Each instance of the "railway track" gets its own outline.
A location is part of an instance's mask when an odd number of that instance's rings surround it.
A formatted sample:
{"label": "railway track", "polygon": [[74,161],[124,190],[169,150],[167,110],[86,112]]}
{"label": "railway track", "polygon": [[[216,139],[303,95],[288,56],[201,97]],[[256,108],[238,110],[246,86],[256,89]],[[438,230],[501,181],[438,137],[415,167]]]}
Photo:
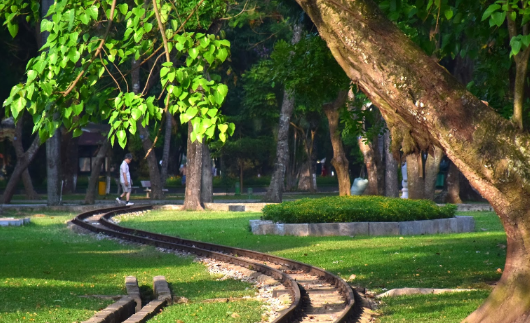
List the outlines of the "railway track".
{"label": "railway track", "polygon": [[115,207],[90,211],[80,214],[73,219],[72,223],[94,232],[101,233],[124,240],[150,245],[162,248],[188,252],[196,255],[247,268],[273,278],[281,283],[285,289],[275,291],[281,293],[288,293],[291,300],[290,306],[280,312],[274,323],[333,322],[358,322],[362,311],[359,297],[346,282],[337,276],[322,269],[307,264],[284,258],[254,251],[192,240],[123,227],[111,221],[112,216],[141,211],[151,210],[153,206],[140,206],[138,207]]}

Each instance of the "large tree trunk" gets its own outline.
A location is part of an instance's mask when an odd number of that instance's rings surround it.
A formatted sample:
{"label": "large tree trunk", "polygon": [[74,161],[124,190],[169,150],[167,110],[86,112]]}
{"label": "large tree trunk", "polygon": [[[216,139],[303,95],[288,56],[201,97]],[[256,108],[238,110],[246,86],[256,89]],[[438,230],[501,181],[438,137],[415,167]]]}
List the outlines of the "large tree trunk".
{"label": "large tree trunk", "polygon": [[311,191],[311,186],[312,188],[311,181],[312,183],[311,161],[309,158],[307,161],[303,163],[300,174],[300,178],[298,184],[298,190],[303,191]]}
{"label": "large tree trunk", "polygon": [[489,297],[481,307],[466,318],[465,322],[498,323],[526,322],[530,320],[530,235],[530,209],[527,204],[530,199],[530,135],[521,131],[471,94],[432,58],[428,56],[393,24],[384,15],[372,0],[341,1],[337,0],[297,0],[316,25],[320,33],[345,71],[380,109],[390,128],[394,139],[399,138],[406,154],[414,151],[425,151],[434,144],[444,149],[446,154],[469,180],[472,185],[489,201],[503,223],[507,237],[507,255],[506,264],[501,278]]}
{"label": "large tree trunk", "polygon": [[[141,121],[137,121],[137,130],[139,133],[143,148],[146,153],[146,159],[148,166],[149,175],[151,184],[151,199],[162,199],[163,197],[162,186],[160,174],[158,167],[158,162],[154,150],[154,145],[152,140],[150,139],[149,132],[146,128],[142,126]],[[139,75],[140,69],[136,68],[140,62],[133,59],[132,64],[131,81],[132,79],[133,89],[134,93],[139,94],[141,86],[140,85],[140,79]]]}
{"label": "large tree trunk", "polygon": [[[278,132],[277,141],[276,156],[273,173],[271,177],[271,181],[269,187],[263,201],[279,203],[282,201],[282,196],[284,185],[285,174],[289,160],[289,141],[288,139],[290,123],[290,119],[294,110],[294,92],[287,90],[285,90],[281,109]],[[301,25],[295,24],[293,30],[293,34],[292,43],[295,44],[299,42],[301,37]]]}
{"label": "large tree trunk", "polygon": [[434,201],[435,195],[436,184],[437,176],[439,172],[439,166],[444,154],[442,149],[438,147],[434,147],[433,155],[428,154],[427,159],[425,165],[425,177],[424,198]]}
{"label": "large tree trunk", "polygon": [[[23,135],[22,134],[22,130],[24,122],[23,116],[16,125],[15,128],[15,134],[13,142],[13,146],[14,146],[17,159],[24,157],[24,150],[22,140]],[[38,195],[34,189],[31,177],[27,168],[21,174],[26,193],[26,197],[30,200],[34,200],[38,199]]]}
{"label": "large tree trunk", "polygon": [[161,172],[161,181],[162,187],[165,187],[168,174],[168,166],[169,162],[170,148],[172,128],[172,122],[173,117],[168,110],[166,113],[166,119],[164,139],[164,143],[162,159]]}
{"label": "large tree trunk", "polygon": [[187,156],[186,175],[186,180],[185,195],[183,209],[186,210],[198,211],[204,209],[201,199],[202,155],[203,153],[202,144],[196,140],[195,142],[191,142],[191,133],[193,128],[190,121],[188,124]]}
{"label": "large tree trunk", "polygon": [[447,195],[445,201],[446,203],[461,204],[462,202],[460,195],[460,172],[456,166],[451,161],[449,168],[446,181],[447,187]]}
{"label": "large tree trunk", "polygon": [[77,177],[78,163],[78,145],[79,137],[73,137],[73,132],[68,132],[62,136],[62,145],[61,149],[62,157],[61,157],[63,169],[63,175],[62,177],[64,181],[63,190],[63,194],[69,194],[74,193],[76,184]]}
{"label": "large tree trunk", "polygon": [[334,102],[324,105],[324,111],[327,117],[328,121],[331,141],[334,155],[331,163],[337,172],[337,176],[339,187],[339,196],[350,196],[350,188],[349,163],[345,153],[339,128],[339,118],[340,116],[339,109],[344,106],[348,93],[347,91],[341,91]]}
{"label": "large tree trunk", "polygon": [[18,183],[23,172],[27,170],[27,168],[32,161],[35,157],[40,146],[40,140],[38,136],[36,136],[27,151],[21,156],[17,156],[17,161],[14,169],[11,175],[4,191],[2,204],[6,204],[10,203],[15,191],[16,186]]}
{"label": "large tree trunk", "polygon": [[210,152],[209,148],[207,144],[202,144],[202,165],[201,188],[201,199],[202,203],[213,203],[213,182],[212,165],[212,161]]}
{"label": "large tree trunk", "polygon": [[425,184],[425,180],[423,174],[423,163],[421,158],[421,153],[416,154],[411,154],[406,157],[407,167],[408,189],[408,193],[409,199],[425,199],[425,190],[424,192]]}
{"label": "large tree trunk", "polygon": [[394,157],[391,151],[390,146],[391,142],[390,133],[386,130],[384,137],[384,143],[385,165],[385,196],[390,197],[399,197],[398,169],[398,163]]}
{"label": "large tree trunk", "polygon": [[50,206],[59,205],[61,201],[60,202],[60,197],[62,185],[61,176],[61,133],[60,129],[57,129],[54,135],[46,141],[46,147],[47,185],[47,204]]}
{"label": "large tree trunk", "polygon": [[110,146],[110,140],[106,140],[100,147],[98,152],[96,156],[92,162],[91,169],[91,177],[90,175],[87,191],[85,197],[84,204],[94,204],[99,180],[100,171]]}
{"label": "large tree trunk", "polygon": [[382,174],[384,174],[382,168],[382,160],[380,160],[380,157],[378,145],[378,137],[376,137],[370,142],[365,142],[363,137],[358,137],[358,143],[359,147],[363,155],[367,173],[368,185],[364,193],[366,195],[381,195],[384,193],[383,188],[383,183],[381,182]]}

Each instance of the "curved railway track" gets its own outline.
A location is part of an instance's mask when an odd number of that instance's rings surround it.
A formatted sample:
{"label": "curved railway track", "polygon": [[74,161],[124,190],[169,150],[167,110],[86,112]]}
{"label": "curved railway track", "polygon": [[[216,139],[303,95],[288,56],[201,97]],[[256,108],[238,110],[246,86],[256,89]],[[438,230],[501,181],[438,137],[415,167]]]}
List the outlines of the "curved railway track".
{"label": "curved railway track", "polygon": [[[272,322],[277,323],[320,322],[357,322],[360,317],[362,310],[358,296],[346,282],[337,276],[322,269],[307,264],[284,258],[249,250],[185,239],[176,237],[123,227],[111,221],[112,216],[141,211],[151,210],[153,206],[140,206],[138,207],[115,207],[95,210],[79,214],[72,220],[74,224],[94,232],[101,233],[124,240],[150,245],[162,248],[183,251],[224,262],[251,269],[271,277],[280,282],[287,288],[286,292],[290,295],[291,303],[288,308],[280,312],[280,316]],[[94,215],[100,215],[94,220]]]}

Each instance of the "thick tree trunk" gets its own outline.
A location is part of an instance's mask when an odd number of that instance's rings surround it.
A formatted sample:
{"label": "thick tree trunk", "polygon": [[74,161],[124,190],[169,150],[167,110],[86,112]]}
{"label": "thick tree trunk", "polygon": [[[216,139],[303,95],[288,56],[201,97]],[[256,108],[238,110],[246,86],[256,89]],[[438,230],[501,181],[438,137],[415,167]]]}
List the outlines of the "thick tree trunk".
{"label": "thick tree trunk", "polygon": [[190,122],[188,124],[187,158],[186,173],[186,180],[185,195],[183,209],[186,210],[198,211],[204,209],[201,199],[202,155],[203,151],[201,142],[196,141],[191,143],[191,138],[192,126]]}
{"label": "thick tree trunk", "polygon": [[209,148],[207,144],[202,144],[202,165],[201,188],[201,203],[213,203],[213,182],[212,165],[212,161],[210,152]]}
{"label": "thick tree trunk", "polygon": [[425,199],[425,190],[424,192],[425,184],[425,180],[423,174],[423,164],[421,158],[421,154],[411,154],[406,157],[407,167],[408,187],[408,191],[409,199]]}
{"label": "thick tree trunk", "polygon": [[405,154],[415,151],[426,151],[432,144],[443,148],[446,154],[469,180],[472,185],[489,201],[500,218],[507,234],[507,258],[502,277],[489,297],[481,307],[466,318],[465,322],[498,323],[526,322],[530,320],[530,235],[530,209],[527,204],[530,199],[530,135],[522,132],[512,123],[504,119],[470,93],[433,59],[428,56],[393,24],[384,15],[372,0],[343,1],[339,0],[296,0],[316,25],[322,38],[326,41],[336,59],[348,75],[380,109],[391,130],[393,139],[399,138]]}
{"label": "thick tree trunk", "polygon": [[425,177],[424,198],[434,201],[437,176],[439,172],[439,166],[444,154],[442,149],[438,147],[434,147],[434,151],[432,156],[428,153],[427,158],[425,165]]}
{"label": "thick tree trunk", "polygon": [[98,184],[99,181],[100,171],[110,146],[110,140],[106,140],[100,147],[98,152],[96,156],[92,162],[91,169],[91,177],[90,175],[87,191],[85,197],[84,204],[95,204],[95,201]]}
{"label": "thick tree trunk", "polygon": [[[524,127],[523,122],[524,117],[523,114],[525,94],[525,83],[528,70],[528,66],[530,55],[530,47],[526,47],[514,56],[515,66],[515,71],[516,73],[513,93],[514,95],[514,108],[512,120],[522,131]],[[507,22],[510,39],[516,37],[520,32],[515,21],[509,18],[508,17]],[[528,32],[528,24],[526,24],[521,31],[526,35]]]}
{"label": "thick tree trunk", "polygon": [[390,133],[387,131],[384,136],[384,143],[385,165],[385,196],[390,197],[399,197],[398,169],[398,163],[395,159],[391,151],[390,146],[391,142]]}
{"label": "thick tree trunk", "polygon": [[168,174],[169,159],[172,128],[172,122],[173,117],[168,110],[166,113],[166,121],[165,128],[164,143],[162,159],[161,172],[161,179],[162,187],[165,187]]}
{"label": "thick tree trunk", "polygon": [[331,141],[334,155],[331,163],[336,170],[339,187],[339,196],[350,196],[350,185],[351,185],[349,173],[349,162],[345,153],[339,128],[339,118],[340,116],[339,109],[344,106],[348,93],[347,91],[341,91],[336,100],[332,103],[324,105],[324,111],[327,117],[328,121]]}
{"label": "thick tree trunk", "polygon": [[[22,140],[22,130],[24,122],[22,117],[15,127],[15,134],[13,144],[17,158],[17,160],[23,156],[24,156],[24,150]],[[38,195],[34,189],[31,177],[27,168],[21,174],[26,193],[26,197],[30,200],[34,200],[38,199]]]}
{"label": "thick tree trunk", "polygon": [[460,197],[460,172],[456,166],[451,162],[447,176],[446,182],[447,184],[447,194],[445,202],[448,203],[459,204],[463,203]]}
{"label": "thick tree trunk", "polygon": [[59,205],[61,201],[60,200],[61,188],[62,184],[61,177],[61,133],[60,129],[57,129],[54,135],[46,141],[46,155],[47,177],[47,204],[50,206]]}
{"label": "thick tree trunk", "polygon": [[62,136],[62,145],[61,149],[62,157],[63,175],[62,177],[64,181],[63,190],[63,194],[69,194],[74,193],[77,176],[78,164],[78,145],[79,137],[74,138],[72,132],[68,132]]}
{"label": "thick tree trunk", "polygon": [[311,161],[307,159],[307,161],[303,163],[301,170],[300,178],[298,184],[298,190],[303,191],[311,191],[312,174],[310,165]]}
{"label": "thick tree trunk", "polygon": [[[162,199],[163,197],[162,186],[160,174],[158,167],[158,162],[154,151],[154,147],[153,142],[150,138],[148,130],[142,126],[141,121],[137,121],[137,130],[140,136],[143,148],[146,153],[146,159],[148,166],[149,175],[151,184],[151,199]],[[138,66],[139,62],[133,59],[132,64],[133,71],[131,73],[131,77],[133,88],[134,93],[139,94],[141,86],[140,85],[140,78],[139,76],[140,68],[134,68]]]}
{"label": "thick tree trunk", "polygon": [[[280,115],[277,141],[276,156],[273,173],[271,177],[271,181],[269,187],[263,201],[279,203],[282,201],[282,196],[284,185],[285,174],[289,160],[289,143],[288,139],[290,123],[290,119],[294,110],[294,92],[285,89]],[[301,37],[301,26],[295,23],[293,30],[293,34],[292,43],[295,44],[299,42]]]}
{"label": "thick tree trunk", "polygon": [[3,199],[2,203],[6,204],[10,203],[15,191],[16,186],[18,183],[22,174],[33,160],[40,146],[40,140],[38,136],[36,136],[33,141],[31,145],[25,153],[21,156],[17,156],[17,161],[14,169],[6,186],[2,199]]}
{"label": "thick tree trunk", "polygon": [[363,155],[367,173],[368,185],[364,193],[366,195],[382,195],[383,193],[381,189],[383,186],[381,182],[381,177],[382,169],[379,168],[382,163],[379,159],[380,155],[377,150],[378,150],[377,143],[378,139],[377,137],[371,142],[364,142],[364,138],[359,137],[358,140],[358,144],[361,151]]}

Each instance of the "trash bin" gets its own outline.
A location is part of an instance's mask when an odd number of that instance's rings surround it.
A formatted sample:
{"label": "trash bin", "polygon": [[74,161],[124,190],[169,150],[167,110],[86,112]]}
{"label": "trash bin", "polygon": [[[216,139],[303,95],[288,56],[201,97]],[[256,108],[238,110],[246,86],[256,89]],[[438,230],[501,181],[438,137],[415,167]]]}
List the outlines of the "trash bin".
{"label": "trash bin", "polygon": [[240,195],[241,191],[240,190],[240,183],[235,183],[235,195]]}
{"label": "trash bin", "polygon": [[102,181],[101,180],[98,184],[98,194],[101,195],[105,195],[106,193],[106,182]]}

